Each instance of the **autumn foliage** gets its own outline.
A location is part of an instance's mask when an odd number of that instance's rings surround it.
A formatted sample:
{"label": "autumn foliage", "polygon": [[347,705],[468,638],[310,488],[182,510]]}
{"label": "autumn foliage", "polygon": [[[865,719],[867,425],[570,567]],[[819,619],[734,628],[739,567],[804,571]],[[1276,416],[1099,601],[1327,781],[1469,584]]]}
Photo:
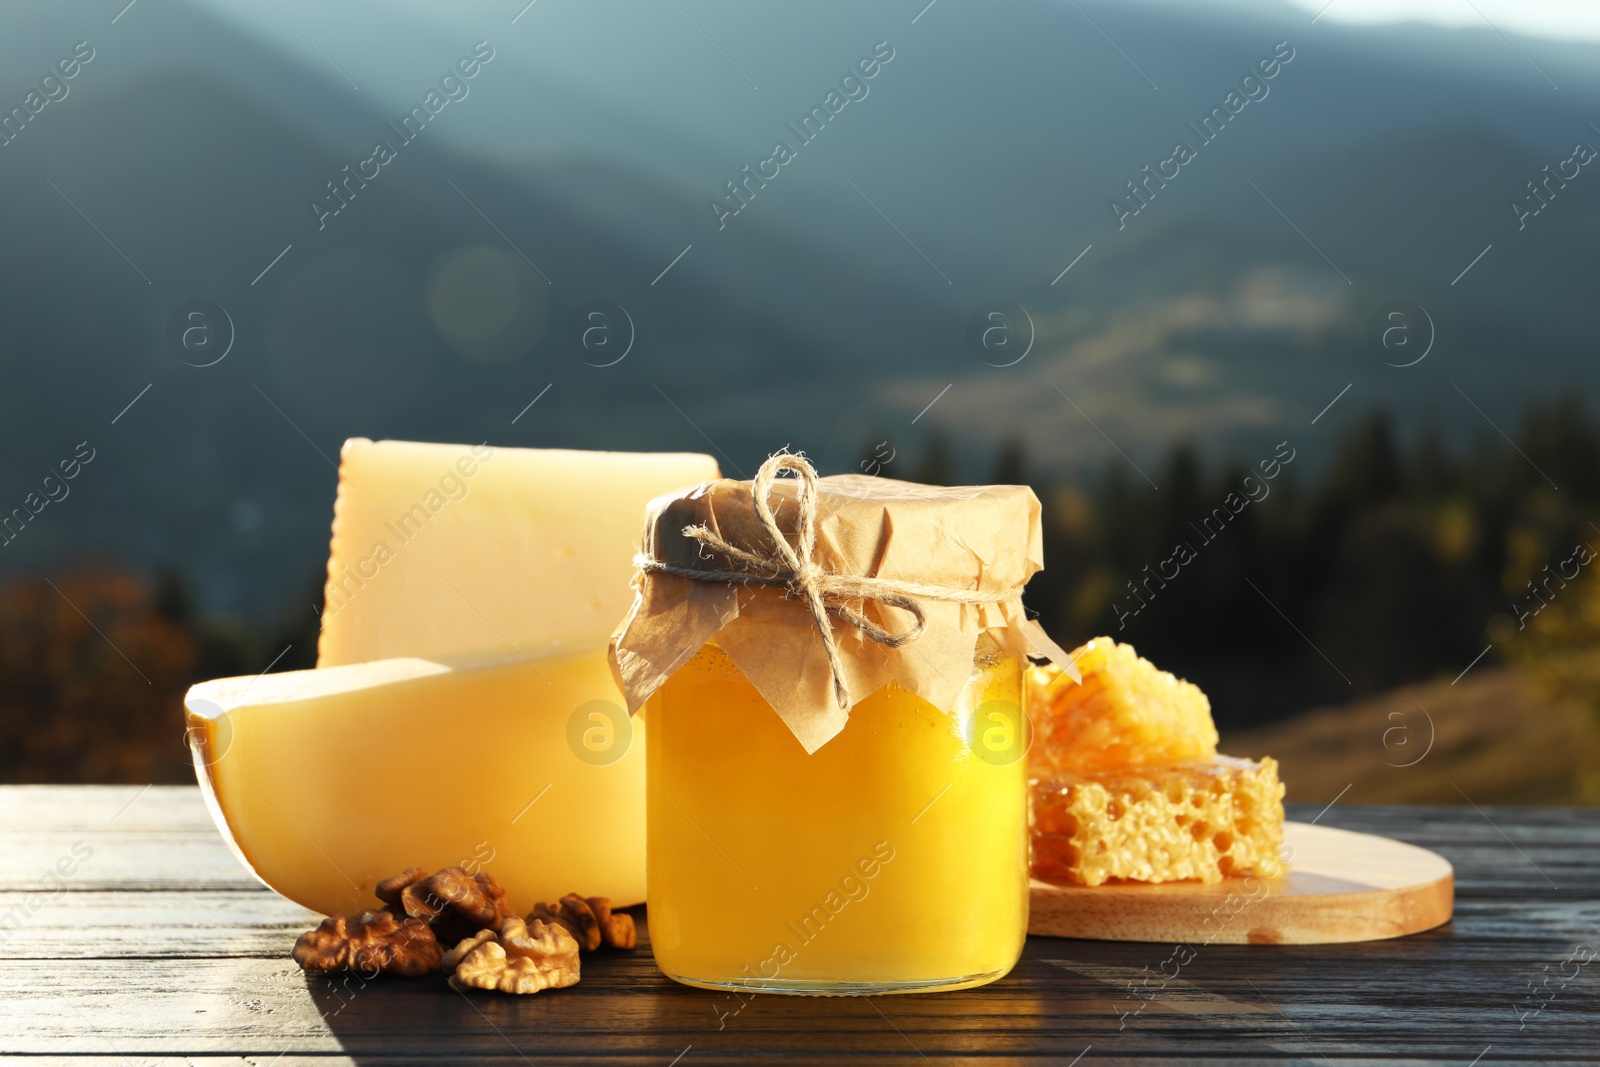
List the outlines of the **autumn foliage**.
{"label": "autumn foliage", "polygon": [[150,585],[107,568],[91,568],[50,578],[21,578],[0,586],[0,782],[192,782],[183,735],[182,698],[197,663],[197,643],[186,627],[161,615]]}

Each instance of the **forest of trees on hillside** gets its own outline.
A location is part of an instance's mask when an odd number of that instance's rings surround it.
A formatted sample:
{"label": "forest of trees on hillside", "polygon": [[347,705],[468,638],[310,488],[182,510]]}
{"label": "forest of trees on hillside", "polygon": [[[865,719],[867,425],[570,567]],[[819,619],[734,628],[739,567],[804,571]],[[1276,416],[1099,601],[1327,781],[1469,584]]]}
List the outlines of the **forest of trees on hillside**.
{"label": "forest of trees on hillside", "polygon": [[[1528,409],[1513,442],[1486,435],[1465,451],[1451,452],[1433,430],[1402,436],[1383,413],[1373,413],[1347,430],[1331,460],[1316,467],[1305,454],[1283,461],[1293,450],[1207,466],[1192,447],[1177,444],[1148,484],[1121,458],[1114,455],[1096,484],[1050,484],[1030,477],[1021,445],[1000,448],[990,475],[994,482],[1032,482],[1044,506],[1046,570],[1031,581],[1025,601],[1066,648],[1102,633],[1133,644],[1152,661],[1206,688],[1223,729],[1243,727],[1436,676],[1453,678],[1489,647],[1482,663],[1522,661],[1540,647],[1527,631],[1541,603],[1557,600],[1574,573],[1549,581],[1582,543],[1600,545],[1600,431],[1578,399],[1561,399]],[[918,458],[904,457],[888,475],[933,483],[944,483],[952,466],[947,445],[935,438]]]}
{"label": "forest of trees on hillside", "polygon": [[[1600,586],[1588,572],[1600,539],[1600,430],[1577,400],[1560,400],[1528,410],[1513,443],[1487,436],[1466,451],[1450,451],[1434,433],[1400,434],[1381,413],[1355,424],[1321,466],[1288,452],[1207,464],[1193,447],[1175,446],[1149,485],[1119,457],[1095,480],[1032,479],[1023,448],[1004,445],[994,457],[991,481],[1033,484],[1043,504],[1047,569],[1031,583],[1025,600],[1048,630],[1066,647],[1106,633],[1207,690],[1224,731],[1279,719],[1315,706],[1342,703],[1413,681],[1453,677],[1473,664],[1512,663],[1600,707]],[[303,605],[272,627],[199,613],[179,571],[132,575],[113,560],[92,560],[46,575],[17,575],[0,582],[0,781],[191,781],[183,739],[181,695],[197,679],[314,665],[317,617]],[[940,484],[952,478],[949,446],[933,437],[919,457],[902,456],[880,470],[884,475]],[[317,575],[307,575],[307,593],[320,587]]]}

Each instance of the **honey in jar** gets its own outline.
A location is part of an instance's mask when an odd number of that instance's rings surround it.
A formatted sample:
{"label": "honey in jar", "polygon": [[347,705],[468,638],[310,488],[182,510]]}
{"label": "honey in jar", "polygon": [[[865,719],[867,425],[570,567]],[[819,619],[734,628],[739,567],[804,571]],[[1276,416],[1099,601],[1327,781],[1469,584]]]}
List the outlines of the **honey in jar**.
{"label": "honey in jar", "polygon": [[[1053,648],[1021,615],[1020,588],[1039,567],[1038,503],[1026,487],[933,488],[858,476],[817,478],[802,458],[780,454],[751,482],[718,481],[653,503],[647,520],[637,603],[613,642],[613,660],[630,706],[647,715],[647,888],[652,947],[662,971],[685,984],[745,991],[827,994],[924,991],[980,985],[1007,974],[1022,952],[1028,910],[1027,731],[1021,688],[1028,650]],[[776,479],[783,467],[800,474],[799,481]]]}

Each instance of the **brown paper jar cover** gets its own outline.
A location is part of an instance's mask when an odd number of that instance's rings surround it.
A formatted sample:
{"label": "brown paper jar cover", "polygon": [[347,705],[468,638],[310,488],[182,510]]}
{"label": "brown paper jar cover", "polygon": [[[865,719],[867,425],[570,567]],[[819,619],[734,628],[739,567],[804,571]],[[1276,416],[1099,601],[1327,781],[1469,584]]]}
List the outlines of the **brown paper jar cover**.
{"label": "brown paper jar cover", "polygon": [[[1006,654],[1021,660],[1030,652],[1054,660],[1074,675],[1070,657],[1023,613],[1021,589],[1043,566],[1039,500],[1026,486],[933,487],[859,474],[816,478],[815,547],[810,561],[826,572],[937,586],[957,591],[1007,595],[997,603],[969,604],[916,596],[926,619],[922,635],[896,650],[829,616],[851,702],[862,700],[891,681],[948,713],[968,680],[979,635],[988,632]],[[836,700],[833,676],[815,618],[802,599],[781,588],[697,579],[639,568],[635,574],[636,600],[611,640],[611,663],[631,714],[709,641],[717,642],[810,754],[844,729],[849,714]],[[648,505],[640,560],[699,570],[750,570],[684,533],[686,527],[703,526],[731,545],[770,558],[775,545],[754,504],[752,482],[721,479],[659,498]],[[800,544],[800,480],[778,478],[767,496],[778,525],[791,545]],[[889,631],[902,632],[916,622],[911,612],[869,599],[848,602],[847,606]]]}

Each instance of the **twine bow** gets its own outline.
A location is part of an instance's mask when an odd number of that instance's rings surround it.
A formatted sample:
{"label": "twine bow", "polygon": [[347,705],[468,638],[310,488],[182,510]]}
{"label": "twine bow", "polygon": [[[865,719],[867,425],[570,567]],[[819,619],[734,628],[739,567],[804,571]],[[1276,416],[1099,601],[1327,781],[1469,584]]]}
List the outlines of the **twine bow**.
{"label": "twine bow", "polygon": [[[843,665],[829,616],[853,628],[869,639],[890,649],[899,649],[920,638],[926,627],[926,617],[919,600],[974,604],[997,604],[1016,598],[1020,589],[984,592],[890,579],[833,573],[815,563],[818,476],[812,464],[804,456],[780,452],[765,460],[752,483],[753,504],[773,544],[767,556],[730,543],[705,525],[686,526],[682,533],[727,560],[727,567],[684,567],[641,555],[636,562],[643,572],[671,574],[700,581],[783,588],[785,595],[805,602],[819,630],[830,667],[839,709],[848,710],[852,703],[844,678]],[[799,483],[797,502],[800,509],[797,544],[792,546],[780,527],[769,500],[775,478],[785,469],[794,473]],[[910,612],[914,624],[897,632],[879,626],[851,605],[859,601],[871,601]]]}

